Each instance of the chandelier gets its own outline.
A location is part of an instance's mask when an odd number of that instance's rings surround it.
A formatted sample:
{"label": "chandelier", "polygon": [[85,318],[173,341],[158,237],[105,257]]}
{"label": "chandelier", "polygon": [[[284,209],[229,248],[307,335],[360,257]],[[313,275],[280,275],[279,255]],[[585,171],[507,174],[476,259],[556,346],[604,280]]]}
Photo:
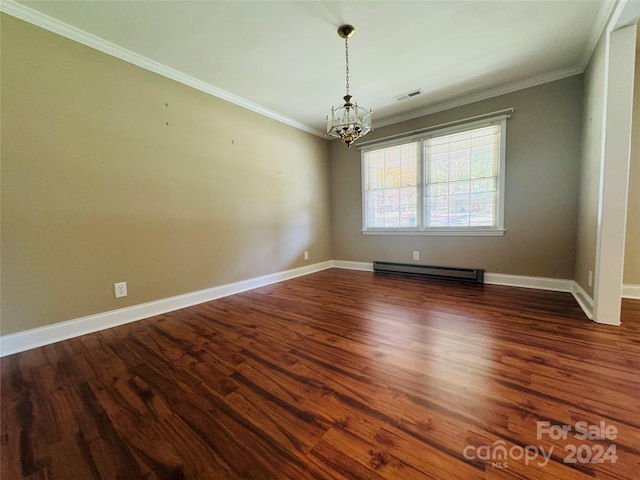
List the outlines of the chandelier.
{"label": "chandelier", "polygon": [[371,117],[372,111],[351,102],[352,97],[349,93],[349,68],[348,45],[348,38],[354,34],[355,28],[350,25],[342,25],[338,30],[338,35],[345,40],[346,78],[346,94],[343,98],[345,102],[343,106],[338,108],[331,107],[331,112],[327,117],[327,136],[340,138],[349,148],[353,142],[367,134],[372,128]]}

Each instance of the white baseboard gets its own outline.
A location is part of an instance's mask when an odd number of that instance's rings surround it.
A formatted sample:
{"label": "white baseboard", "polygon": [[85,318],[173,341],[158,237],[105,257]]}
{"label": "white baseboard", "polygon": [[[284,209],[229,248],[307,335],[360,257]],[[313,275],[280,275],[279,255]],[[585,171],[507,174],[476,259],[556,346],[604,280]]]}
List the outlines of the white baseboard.
{"label": "white baseboard", "polygon": [[623,298],[634,299],[640,299],[640,285],[635,285],[625,284],[622,288],[622,296]]}
{"label": "white baseboard", "polygon": [[[529,288],[572,293],[575,299],[585,314],[589,319],[593,319],[593,301],[590,297],[574,280],[543,277],[536,277],[493,273],[484,273],[484,283],[497,285]],[[373,271],[373,263],[369,262],[360,262],[333,260],[333,267],[347,269],[366,271]]]}
{"label": "white baseboard", "polygon": [[485,273],[484,278],[484,282],[489,284],[537,289],[564,292],[571,292],[572,288],[573,280],[542,277],[527,276],[492,273]]}
{"label": "white baseboard", "polygon": [[579,283],[573,281],[571,292],[574,298],[585,314],[590,320],[593,320],[594,302],[590,295],[583,289]]}
{"label": "white baseboard", "polygon": [[373,271],[373,262],[357,262],[353,261],[333,260],[332,263],[333,267],[336,268],[352,270],[369,271]]}
{"label": "white baseboard", "polygon": [[[335,268],[365,271],[373,271],[373,263],[337,260],[331,260],[233,283],[111,311],[100,313],[8,335],[0,336],[0,357],[42,346],[161,314],[253,289],[334,267]],[[491,273],[485,273],[484,277],[485,283],[499,285],[539,289],[572,293],[574,297],[589,319],[593,318],[593,299],[573,280]],[[640,286],[626,284],[623,289],[623,298],[640,298]]]}
{"label": "white baseboard", "polygon": [[150,302],[92,315],[7,335],[0,336],[0,357],[87,334],[198,304],[275,283],[327,269],[333,266],[333,261],[326,261],[311,265],[266,275],[246,280]]}

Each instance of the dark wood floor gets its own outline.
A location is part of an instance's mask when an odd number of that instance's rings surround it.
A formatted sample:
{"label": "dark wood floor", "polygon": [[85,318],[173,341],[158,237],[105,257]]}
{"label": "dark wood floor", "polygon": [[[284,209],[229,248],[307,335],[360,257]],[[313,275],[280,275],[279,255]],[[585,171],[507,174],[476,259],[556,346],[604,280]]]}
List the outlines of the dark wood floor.
{"label": "dark wood floor", "polygon": [[[332,269],[116,328],[2,358],[1,479],[308,479],[640,479],[640,301],[625,301],[622,327],[607,327],[589,322],[569,294],[495,286],[451,283]],[[566,439],[553,439],[546,429],[538,435],[538,421],[550,426],[571,426]],[[576,439],[576,423],[591,429],[598,439]],[[540,448],[552,453],[546,466]]]}

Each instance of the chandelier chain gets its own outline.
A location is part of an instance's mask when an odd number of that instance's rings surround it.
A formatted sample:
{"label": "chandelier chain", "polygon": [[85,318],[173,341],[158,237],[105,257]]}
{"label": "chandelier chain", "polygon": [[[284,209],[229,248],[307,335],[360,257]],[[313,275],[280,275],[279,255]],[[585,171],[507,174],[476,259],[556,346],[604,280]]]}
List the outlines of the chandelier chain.
{"label": "chandelier chain", "polygon": [[350,87],[349,82],[349,57],[348,42],[348,38],[345,38],[345,49],[346,69],[346,94],[349,95],[349,91]]}

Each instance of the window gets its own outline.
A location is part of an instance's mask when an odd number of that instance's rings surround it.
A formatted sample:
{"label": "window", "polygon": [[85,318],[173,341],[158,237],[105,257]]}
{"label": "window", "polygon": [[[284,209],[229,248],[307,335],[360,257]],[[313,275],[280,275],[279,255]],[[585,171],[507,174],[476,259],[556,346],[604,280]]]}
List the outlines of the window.
{"label": "window", "polygon": [[400,141],[372,146],[363,150],[362,156],[363,176],[363,233],[371,233],[473,235],[499,235],[503,234],[504,163],[506,116],[432,132]]}
{"label": "window", "polygon": [[418,173],[419,143],[413,142],[376,150],[365,153],[366,171],[366,225],[372,228],[392,228],[417,227]]}

